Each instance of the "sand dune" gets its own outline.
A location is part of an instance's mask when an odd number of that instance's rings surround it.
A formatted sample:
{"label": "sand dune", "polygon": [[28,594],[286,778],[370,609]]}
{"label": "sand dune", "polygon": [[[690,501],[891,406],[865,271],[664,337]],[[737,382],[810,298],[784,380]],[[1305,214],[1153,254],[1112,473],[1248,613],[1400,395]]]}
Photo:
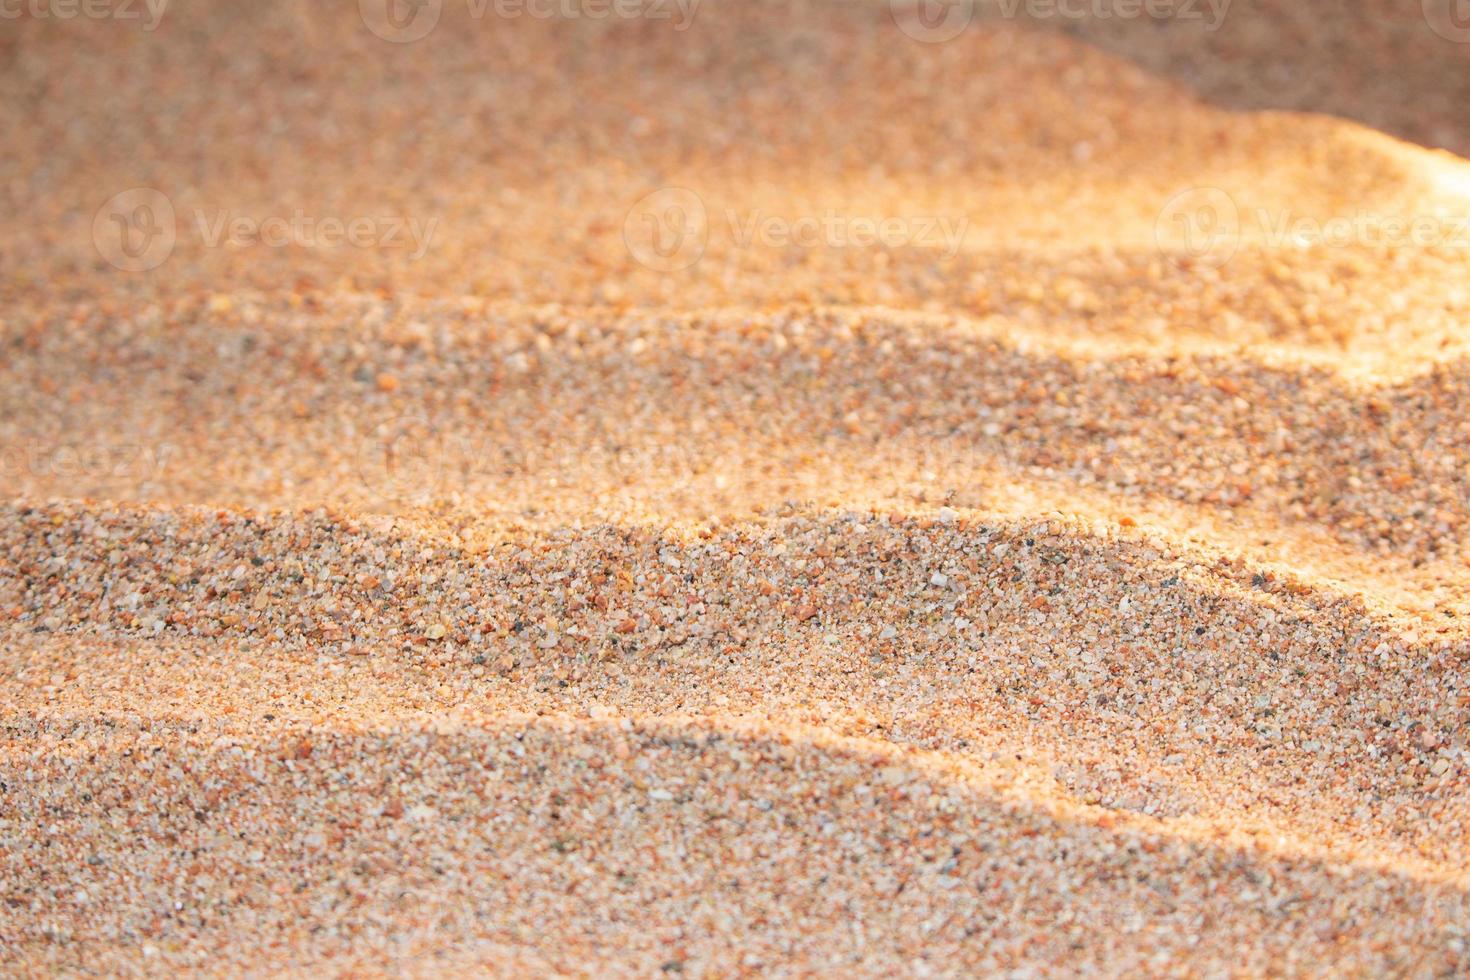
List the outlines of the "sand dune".
{"label": "sand dune", "polygon": [[429,36],[401,45],[375,35],[355,5],[203,4],[168,9],[156,26],[28,15],[0,29],[6,144],[0,201],[0,973],[383,974],[1453,974],[1470,969],[1470,447],[1469,161],[1455,92],[1467,48],[1406,6],[1264,5],[1228,12],[1219,32],[1191,41],[1190,26],[1008,19],[989,10],[942,44],[915,40],[886,3],[709,3],[689,20],[501,17],[445,3]]}

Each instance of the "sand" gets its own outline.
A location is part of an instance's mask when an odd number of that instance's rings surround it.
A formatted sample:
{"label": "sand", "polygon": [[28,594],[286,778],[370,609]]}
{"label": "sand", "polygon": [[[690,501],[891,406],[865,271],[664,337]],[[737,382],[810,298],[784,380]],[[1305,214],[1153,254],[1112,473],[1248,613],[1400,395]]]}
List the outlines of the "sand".
{"label": "sand", "polygon": [[0,320],[0,973],[7,975],[1450,975],[1470,970],[1470,279],[1470,134],[1458,96],[1470,47],[1416,4],[1253,4],[1220,22],[1010,19],[984,6],[949,40],[884,3],[707,3],[622,17],[499,15],[445,2],[428,36],[398,44],[370,4],[190,4],[147,18],[26,16],[1,22]]}

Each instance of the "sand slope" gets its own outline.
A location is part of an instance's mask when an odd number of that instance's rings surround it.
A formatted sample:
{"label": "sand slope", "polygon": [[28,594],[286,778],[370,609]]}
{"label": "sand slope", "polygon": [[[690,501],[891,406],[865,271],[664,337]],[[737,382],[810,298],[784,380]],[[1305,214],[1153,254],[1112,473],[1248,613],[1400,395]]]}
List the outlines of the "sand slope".
{"label": "sand slope", "polygon": [[[1268,108],[1345,109],[1306,86],[1271,92],[1291,31],[1272,41],[1270,7],[1237,11],[1180,71],[1181,32],[978,20],[947,43],[913,41],[881,4],[709,4],[690,22],[475,17],[452,3],[421,42],[392,45],[368,31],[353,5],[217,4],[168,11],[156,30],[27,16],[0,33],[7,146],[0,200],[0,973],[539,974],[1448,974],[1470,970],[1470,592],[1470,370],[1465,335],[1470,163],[1341,119]],[[1370,79],[1413,50],[1412,82],[1458,71],[1465,49],[1400,16],[1380,51],[1359,17],[1333,20],[1324,5],[1305,66],[1351,36],[1360,120],[1458,148],[1463,121],[1427,94],[1412,111]],[[134,186],[158,191],[175,213],[170,248],[151,271],[116,269],[105,202]],[[215,245],[210,229],[300,215],[285,244]],[[319,221],[364,219],[377,239],[362,246],[323,243]],[[887,221],[894,240],[868,244],[854,220]]]}

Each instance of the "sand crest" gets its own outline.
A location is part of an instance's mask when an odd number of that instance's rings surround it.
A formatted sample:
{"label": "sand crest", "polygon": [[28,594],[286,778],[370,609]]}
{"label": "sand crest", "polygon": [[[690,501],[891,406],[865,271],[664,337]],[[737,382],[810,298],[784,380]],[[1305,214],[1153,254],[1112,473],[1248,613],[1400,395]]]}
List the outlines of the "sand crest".
{"label": "sand crest", "polygon": [[1014,18],[977,3],[957,32],[890,3],[707,3],[596,17],[574,3],[552,18],[447,2],[386,19],[384,4],[188,4],[149,20],[26,12],[0,24],[5,152],[0,217],[0,974],[412,975],[1453,975],[1470,969],[1470,359],[1470,166],[1458,92],[1469,40],[1419,5],[1258,4],[1219,21]]}

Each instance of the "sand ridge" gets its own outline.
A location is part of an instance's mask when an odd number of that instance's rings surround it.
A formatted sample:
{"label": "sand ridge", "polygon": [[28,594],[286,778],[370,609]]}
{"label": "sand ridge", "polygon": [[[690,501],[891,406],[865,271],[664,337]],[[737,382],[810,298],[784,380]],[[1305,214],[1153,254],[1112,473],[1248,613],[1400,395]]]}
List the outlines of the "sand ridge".
{"label": "sand ridge", "polygon": [[0,176],[0,971],[7,974],[568,975],[1452,975],[1470,969],[1470,470],[1465,265],[1470,163],[1432,146],[1467,147],[1454,96],[1466,49],[1392,4],[1243,5],[1202,41],[1183,23],[1030,23],[984,15],[948,42],[915,41],[886,3],[710,3],[682,31],[656,19],[481,17],[447,2],[432,33],[408,45],[376,37],[354,5],[202,3],[168,10],[156,27],[26,16],[0,28],[6,153]]}

